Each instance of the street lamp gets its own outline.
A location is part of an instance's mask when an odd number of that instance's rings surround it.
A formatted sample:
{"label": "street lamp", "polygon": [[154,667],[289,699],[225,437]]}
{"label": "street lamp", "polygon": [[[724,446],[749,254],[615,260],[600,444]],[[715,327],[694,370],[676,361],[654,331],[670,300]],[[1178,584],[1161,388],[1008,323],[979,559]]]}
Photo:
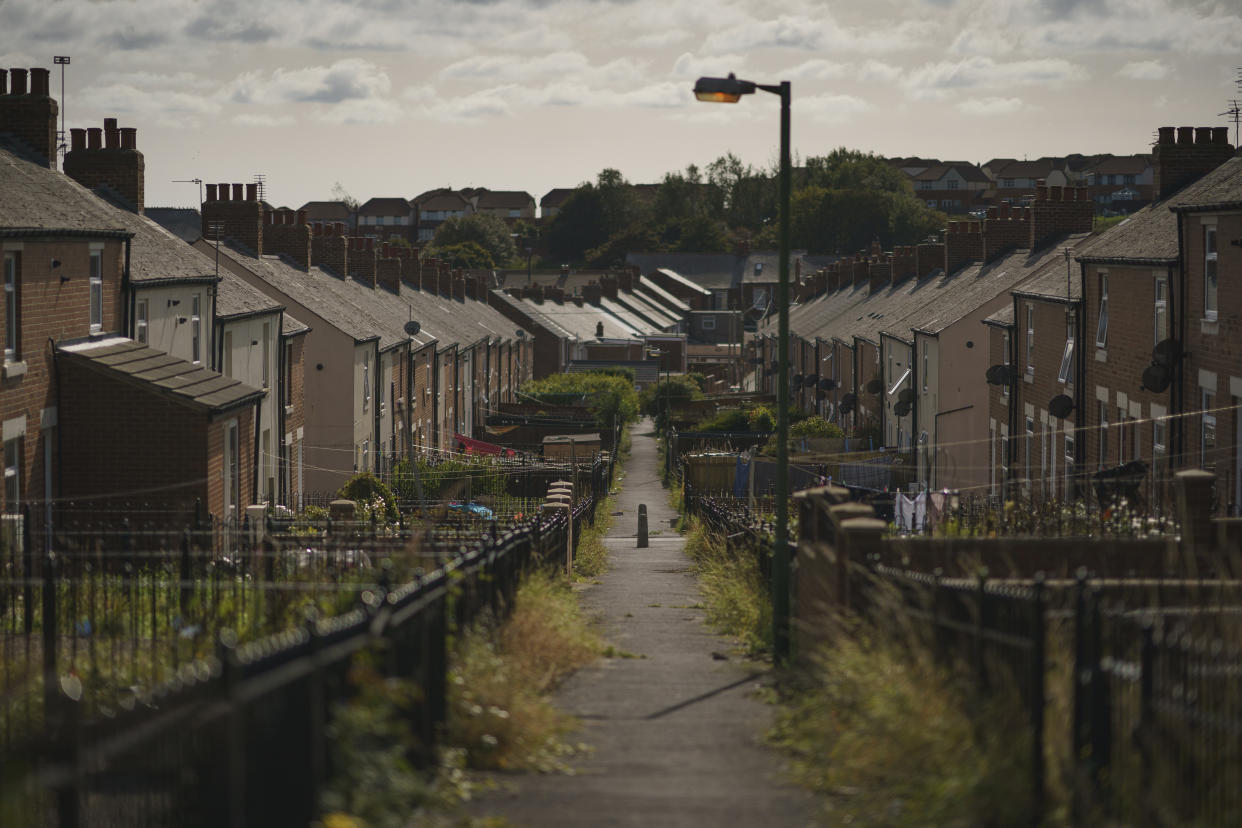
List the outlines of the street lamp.
{"label": "street lamp", "polygon": [[777,450],[775,547],[772,582],[774,653],[777,662],[787,661],[790,653],[790,560],[788,544],[788,391],[789,375],[788,339],[790,220],[790,113],[791,87],[787,80],[775,85],[767,85],[739,79],[731,72],[726,78],[701,77],[694,86],[695,97],[701,101],[719,103],[738,103],[742,96],[760,90],[780,96],[779,235],[779,267],[777,301],[778,325]]}

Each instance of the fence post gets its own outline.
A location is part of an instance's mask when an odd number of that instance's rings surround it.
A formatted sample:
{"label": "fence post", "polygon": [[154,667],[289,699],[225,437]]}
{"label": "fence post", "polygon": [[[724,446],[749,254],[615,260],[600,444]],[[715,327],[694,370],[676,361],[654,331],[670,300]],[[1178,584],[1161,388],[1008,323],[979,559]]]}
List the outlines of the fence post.
{"label": "fence post", "polygon": [[42,636],[44,687],[44,707],[45,715],[50,715],[54,709],[58,683],[58,628],[56,582],[55,571],[58,563],[53,552],[44,556],[42,579]]}
{"label": "fence post", "polygon": [[1031,681],[1030,723],[1032,735],[1031,757],[1032,765],[1032,807],[1031,824],[1037,826],[1042,823],[1044,811],[1045,776],[1044,741],[1045,686],[1046,664],[1046,603],[1045,576],[1043,571],[1036,573],[1032,590]]}
{"label": "fence post", "polygon": [[1154,687],[1155,653],[1154,629],[1151,620],[1147,620],[1143,626],[1139,684],[1140,688],[1140,699],[1139,724],[1135,735],[1140,757],[1140,773],[1141,811],[1150,815],[1152,776],[1152,737],[1155,720],[1154,711]]}
{"label": "fence post", "polygon": [[645,504],[640,504],[638,509],[637,526],[637,548],[647,548],[649,544],[648,541],[648,531],[649,533],[647,508]]}
{"label": "fence post", "polygon": [[32,545],[32,534],[30,526],[31,511],[30,506],[28,503],[22,505],[22,533],[24,576],[23,589],[23,614],[24,634],[28,637],[32,635],[33,625],[34,599],[34,555]]}
{"label": "fence post", "polygon": [[981,694],[985,692],[988,684],[984,648],[985,617],[987,597],[986,584],[989,573],[987,567],[981,567],[976,574],[977,585],[976,590],[977,601],[974,633],[972,643],[972,658],[976,676],[977,689]]}
{"label": "fence post", "polygon": [[1192,469],[1178,472],[1174,475],[1178,519],[1181,524],[1184,554],[1191,555],[1202,554],[1210,551],[1214,533],[1211,517],[1215,503],[1215,474],[1202,470]]}
{"label": "fence post", "polygon": [[179,572],[180,585],[179,594],[179,608],[183,625],[188,625],[188,613],[193,594],[193,578],[191,558],[191,532],[187,527],[183,532]]}
{"label": "fence post", "polygon": [[240,672],[235,639],[231,632],[225,630],[220,633],[217,640],[217,656],[221,666],[220,686],[227,711],[225,718],[225,762],[224,772],[225,790],[221,793],[224,798],[228,824],[232,828],[239,828],[245,825],[245,784],[246,772],[244,722],[245,718],[239,698],[238,684],[240,677]]}
{"label": "fence post", "polygon": [[308,651],[312,668],[308,679],[309,733],[309,744],[310,748],[309,765],[310,773],[308,799],[313,809],[317,806],[319,790],[326,777],[326,705],[323,669],[320,657],[321,641],[315,610],[308,607],[305,616],[305,627],[308,637]]}

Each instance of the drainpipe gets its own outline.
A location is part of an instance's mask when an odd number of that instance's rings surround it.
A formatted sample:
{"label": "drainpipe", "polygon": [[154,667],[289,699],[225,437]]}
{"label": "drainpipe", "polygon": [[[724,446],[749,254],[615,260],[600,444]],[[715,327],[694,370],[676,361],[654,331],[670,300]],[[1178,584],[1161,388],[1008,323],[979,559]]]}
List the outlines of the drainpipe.
{"label": "drainpipe", "polygon": [[[127,337],[130,333],[130,321],[133,317],[132,306],[135,300],[131,290],[131,253],[132,237],[124,239],[124,261],[121,290],[122,294],[122,311],[121,330]],[[128,302],[124,300],[128,296]]]}
{"label": "drainpipe", "polygon": [[1170,436],[1176,448],[1170,452],[1173,461],[1171,470],[1188,467],[1186,452],[1184,418],[1180,416],[1185,408],[1185,353],[1187,318],[1188,314],[1186,254],[1182,214],[1175,214],[1178,234],[1178,256],[1175,275],[1178,281],[1178,294],[1181,303],[1173,309],[1177,322],[1177,339],[1182,348],[1183,354],[1173,365],[1174,378],[1170,388],[1170,411],[1172,426]]}

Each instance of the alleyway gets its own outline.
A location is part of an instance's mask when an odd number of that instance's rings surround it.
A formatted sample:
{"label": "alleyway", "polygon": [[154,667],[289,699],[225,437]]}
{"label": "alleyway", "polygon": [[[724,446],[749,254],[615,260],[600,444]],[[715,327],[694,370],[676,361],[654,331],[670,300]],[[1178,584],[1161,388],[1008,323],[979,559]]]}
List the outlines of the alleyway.
{"label": "alleyway", "polygon": [[[600,619],[602,634],[617,648],[640,657],[601,660],[572,677],[558,694],[558,705],[581,719],[584,730],[575,738],[594,747],[594,752],[577,760],[578,776],[501,776],[502,790],[474,804],[473,813],[503,816],[523,828],[554,826],[803,826],[809,824],[814,805],[809,796],[781,782],[781,756],[759,744],[772,710],[753,696],[767,667],[731,656],[729,642],[713,634],[706,625],[689,559],[684,556],[682,537],[670,526],[676,518],[660,480],[657,449],[648,419],[634,429],[633,452],[615,509],[622,512],[608,537],[611,570],[582,594],[588,613]],[[635,548],[638,504],[647,504],[651,533],[649,549]]]}

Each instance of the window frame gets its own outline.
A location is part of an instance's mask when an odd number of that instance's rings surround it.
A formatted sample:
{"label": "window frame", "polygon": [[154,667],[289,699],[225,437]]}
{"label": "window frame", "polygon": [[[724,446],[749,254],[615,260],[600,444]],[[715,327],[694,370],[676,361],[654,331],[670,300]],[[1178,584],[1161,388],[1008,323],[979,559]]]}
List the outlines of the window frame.
{"label": "window frame", "polygon": [[[1209,451],[1214,455],[1218,448],[1217,419],[1215,412],[1215,392],[1201,387],[1200,460],[1200,467],[1206,469],[1208,465],[1208,457]],[[1212,437],[1210,447],[1208,439],[1209,424]]]}
{"label": "window frame", "polygon": [[103,256],[101,250],[91,250],[89,257],[89,333],[94,334],[101,333],[103,326],[103,301],[102,266]]}
{"label": "window frame", "polygon": [[1097,276],[1097,286],[1099,291],[1096,336],[1096,348],[1106,348],[1107,344],[1109,320],[1108,277],[1107,271],[1098,271]]}
{"label": "window frame", "polygon": [[1027,303],[1026,308],[1026,320],[1027,324],[1026,331],[1026,360],[1025,373],[1029,376],[1033,377],[1035,370],[1034,360],[1035,338],[1035,308],[1033,303]]}
{"label": "window frame", "polygon": [[1107,466],[1108,458],[1108,435],[1109,423],[1108,404],[1104,401],[1097,400],[1097,426],[1098,442],[1097,465],[1101,470]]}
{"label": "window frame", "polygon": [[1214,320],[1218,318],[1219,298],[1217,231],[1215,224],[1204,224],[1203,228],[1204,256],[1204,317],[1209,320]]}
{"label": "window frame", "polygon": [[1067,317],[1066,326],[1066,341],[1058,374],[1058,382],[1072,388],[1074,382],[1073,357],[1075,345],[1075,325],[1072,317]]}
{"label": "window frame", "polygon": [[3,442],[5,508],[11,513],[17,512],[21,503],[21,474],[24,456],[23,435],[19,435]]}
{"label": "window frame", "polygon": [[149,342],[149,300],[145,298],[139,299],[135,302],[135,315],[134,340],[140,344],[147,345]]}
{"label": "window frame", "polygon": [[191,315],[190,319],[191,329],[191,362],[195,364],[202,364],[202,351],[201,332],[202,328],[201,311],[201,294],[195,293],[191,299]]}
{"label": "window frame", "polygon": [[1159,275],[1154,278],[1153,289],[1153,323],[1154,345],[1168,338],[1168,275]]}
{"label": "window frame", "polygon": [[6,299],[6,338],[4,358],[8,364],[20,360],[21,354],[20,319],[20,298],[18,274],[18,253],[14,251],[4,251],[4,284]]}
{"label": "window frame", "polygon": [[[1002,364],[1008,367],[1011,365],[1011,357],[1010,353],[1011,343],[1011,332],[1007,329],[1002,329],[1001,333],[1002,341]],[[1001,394],[1002,398],[1008,398],[1010,391],[1010,384],[1007,382],[1001,385]]]}

